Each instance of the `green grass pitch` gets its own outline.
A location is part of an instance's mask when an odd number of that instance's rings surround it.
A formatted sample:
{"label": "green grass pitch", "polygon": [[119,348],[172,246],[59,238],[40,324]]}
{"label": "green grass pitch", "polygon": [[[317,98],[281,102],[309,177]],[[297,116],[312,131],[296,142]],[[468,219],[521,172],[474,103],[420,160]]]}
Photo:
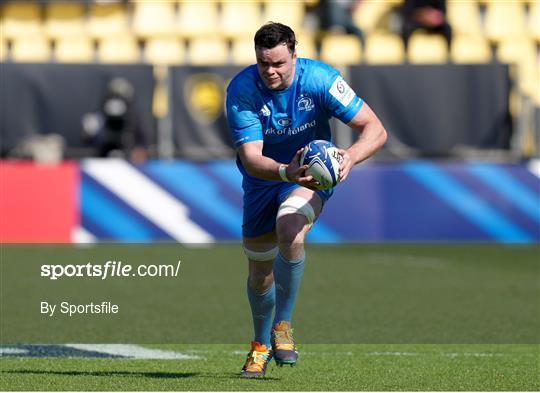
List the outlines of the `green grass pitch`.
{"label": "green grass pitch", "polygon": [[[59,284],[46,282],[35,273],[35,266],[24,261],[71,263],[90,260],[98,262],[119,254],[118,247],[106,245],[93,248],[3,247],[3,261],[15,260],[2,266],[2,347],[13,347],[16,342],[44,343],[109,342],[138,343],[145,347],[179,352],[200,357],[186,360],[150,360],[121,358],[0,356],[0,390],[137,391],[500,391],[540,391],[539,296],[540,246],[438,245],[379,245],[309,246],[306,271],[293,322],[301,358],[296,366],[279,368],[272,361],[263,380],[245,380],[238,377],[248,349],[251,329],[245,291],[246,266],[239,245],[226,245],[203,249],[188,249],[177,245],[133,246],[122,248],[122,260],[135,263],[140,256],[144,261],[169,262],[182,258],[182,278],[169,280],[63,281]],[[58,326],[65,326],[64,336],[51,333],[49,342],[45,337],[47,325],[39,326],[41,320],[17,311],[29,307],[25,302],[5,295],[44,284],[52,288],[102,285],[114,300],[126,293],[135,296],[134,285],[142,294],[142,300],[154,300],[148,294],[163,292],[174,304],[150,302],[152,318],[138,317],[136,327],[128,317],[120,327],[130,334],[121,342],[104,336],[95,320],[82,319],[70,326],[58,319]],[[170,312],[171,307],[181,307],[180,316]],[[26,277],[26,281],[7,280],[12,277]],[[84,291],[72,291],[83,298],[87,295]],[[27,341],[9,337],[29,337]],[[130,310],[130,304],[126,303],[123,310]]]}
{"label": "green grass pitch", "polygon": [[158,347],[199,355],[201,360],[162,360],[26,358],[2,358],[1,390],[97,390],[114,391],[118,390],[241,391],[415,391],[441,390],[446,391],[536,391],[540,390],[539,377],[539,347],[532,345],[344,345],[326,345],[320,344],[300,345],[300,361],[295,367],[278,367],[272,362],[267,371],[267,376],[260,380],[245,380],[237,377],[244,359],[245,345],[215,345],[166,346]]}

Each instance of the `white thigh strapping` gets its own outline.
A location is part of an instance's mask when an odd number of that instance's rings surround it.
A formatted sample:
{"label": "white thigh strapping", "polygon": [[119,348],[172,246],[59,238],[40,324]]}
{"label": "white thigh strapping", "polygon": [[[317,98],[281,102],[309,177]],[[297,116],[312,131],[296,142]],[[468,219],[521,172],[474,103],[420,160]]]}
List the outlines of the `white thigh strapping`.
{"label": "white thigh strapping", "polygon": [[307,219],[309,224],[312,224],[315,220],[315,213],[313,208],[307,200],[299,196],[291,196],[284,201],[279,207],[277,215],[276,220],[285,215],[290,214],[299,214],[304,215]]}
{"label": "white thigh strapping", "polygon": [[276,246],[270,250],[263,252],[257,252],[249,249],[244,246],[243,248],[244,250],[245,255],[251,260],[260,262],[267,261],[273,261],[276,257],[280,249]]}

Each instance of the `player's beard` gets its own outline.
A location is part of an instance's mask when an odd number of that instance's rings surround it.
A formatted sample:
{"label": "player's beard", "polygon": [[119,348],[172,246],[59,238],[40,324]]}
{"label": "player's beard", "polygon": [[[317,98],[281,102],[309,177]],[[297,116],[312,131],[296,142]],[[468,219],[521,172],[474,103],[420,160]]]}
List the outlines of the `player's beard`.
{"label": "player's beard", "polygon": [[263,79],[266,85],[269,89],[278,91],[283,90],[287,88],[291,85],[294,76],[294,72],[295,66],[293,65],[288,73],[275,77],[269,79],[263,76]]}

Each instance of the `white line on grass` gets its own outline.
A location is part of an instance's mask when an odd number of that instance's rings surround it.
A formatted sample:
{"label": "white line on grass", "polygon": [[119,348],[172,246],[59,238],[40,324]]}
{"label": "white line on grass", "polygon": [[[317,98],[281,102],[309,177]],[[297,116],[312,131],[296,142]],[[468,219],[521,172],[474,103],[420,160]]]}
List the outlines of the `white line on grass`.
{"label": "white line on grass", "polygon": [[[354,354],[351,352],[305,352],[300,350],[301,355],[314,356],[351,356]],[[240,351],[236,351],[228,352],[235,355],[246,355],[248,351]]]}
{"label": "white line on grass", "polygon": [[437,258],[408,255],[401,255],[397,257],[394,255],[383,253],[369,253],[363,258],[371,264],[377,264],[394,266],[398,265],[410,267],[436,269],[448,267],[450,265],[447,261]]}
{"label": "white line on grass", "polygon": [[369,356],[417,356],[418,354],[419,353],[407,352],[369,352],[362,355]]}
{"label": "white line on grass", "polygon": [[118,356],[140,359],[168,359],[185,360],[204,359],[196,355],[188,355],[184,353],[172,351],[147,348],[138,345],[126,344],[65,344],[65,346],[79,350],[97,352]]}
{"label": "white line on grass", "polygon": [[461,357],[459,356],[468,357],[494,357],[505,356],[505,354],[501,353],[457,353],[453,352],[455,353],[443,353],[440,355],[451,357]]}
{"label": "white line on grass", "polygon": [[29,353],[30,352],[26,349],[20,348],[0,347],[0,356],[7,355],[25,355]]}
{"label": "white line on grass", "polygon": [[[300,349],[299,351],[302,356],[370,356],[384,356],[407,357],[427,355],[428,356],[436,355],[448,357],[499,357],[511,355],[512,354],[484,352],[441,352],[437,354],[430,352],[411,352],[389,351],[360,352],[356,353],[349,351],[340,351],[332,352],[326,351],[322,352],[314,351],[303,351]],[[189,349],[184,351],[184,353],[195,354],[217,354],[215,353],[234,355],[246,355],[249,350],[235,350],[217,349],[213,350],[209,349]]]}

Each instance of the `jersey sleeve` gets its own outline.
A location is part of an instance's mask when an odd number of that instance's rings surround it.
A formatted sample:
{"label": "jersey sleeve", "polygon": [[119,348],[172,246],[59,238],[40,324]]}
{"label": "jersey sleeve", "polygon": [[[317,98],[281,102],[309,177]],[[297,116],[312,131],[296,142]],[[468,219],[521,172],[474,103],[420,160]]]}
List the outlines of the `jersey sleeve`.
{"label": "jersey sleeve", "polygon": [[259,140],[263,140],[263,136],[262,125],[257,113],[246,96],[246,92],[238,94],[236,89],[232,86],[230,86],[227,92],[226,106],[229,129],[232,135],[233,140],[236,147],[248,142]]}
{"label": "jersey sleeve", "polygon": [[361,108],[364,102],[361,98],[358,97],[354,91],[334,68],[328,67],[328,70],[325,75],[321,80],[323,82],[322,89],[323,100],[327,110],[331,116],[336,117],[344,123],[348,124]]}

